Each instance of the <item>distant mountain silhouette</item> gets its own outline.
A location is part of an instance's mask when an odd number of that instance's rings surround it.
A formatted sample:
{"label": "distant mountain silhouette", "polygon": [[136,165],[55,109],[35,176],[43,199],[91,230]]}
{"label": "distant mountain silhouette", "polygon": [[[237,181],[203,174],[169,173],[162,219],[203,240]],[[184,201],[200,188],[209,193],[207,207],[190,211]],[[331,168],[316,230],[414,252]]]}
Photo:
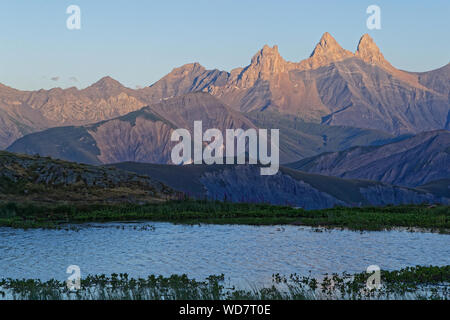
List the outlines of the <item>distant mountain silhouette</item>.
{"label": "distant mountain silhouette", "polygon": [[109,77],[105,77],[88,88],[81,90],[74,88],[65,89],[55,88],[50,90],[28,91],[21,91],[0,85],[0,149],[4,149],[17,139],[29,133],[53,127],[72,125],[79,125],[97,122],[102,120],[109,119],[137,110],[143,107],[145,103],[134,96],[134,91],[123,86],[118,82]]}

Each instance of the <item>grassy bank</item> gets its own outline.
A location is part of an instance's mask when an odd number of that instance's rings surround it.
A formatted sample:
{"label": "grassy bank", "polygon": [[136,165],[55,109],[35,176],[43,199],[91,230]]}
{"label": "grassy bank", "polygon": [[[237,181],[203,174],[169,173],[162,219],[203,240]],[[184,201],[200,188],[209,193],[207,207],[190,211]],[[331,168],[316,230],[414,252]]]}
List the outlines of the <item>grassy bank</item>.
{"label": "grassy bank", "polygon": [[206,223],[213,224],[238,224],[261,225],[293,224],[317,227],[338,228],[344,228],[352,230],[382,230],[400,227],[414,229],[424,229],[444,233],[449,233],[450,227],[450,206],[394,206],[379,208],[375,207],[359,208],[338,208],[309,211],[283,206],[275,206],[263,204],[241,204],[222,202],[181,200],[156,204],[134,205],[130,204],[122,205],[46,205],[7,203],[0,204],[0,226],[19,228],[57,228],[68,223],[102,222],[115,221],[161,221],[188,224]]}
{"label": "grassy bank", "polygon": [[18,280],[8,279],[0,281],[0,294],[3,298],[23,300],[59,300],[63,299],[86,300],[239,300],[302,300],[327,299],[448,299],[450,295],[449,287],[450,277],[450,266],[438,267],[431,266],[427,267],[418,266],[397,271],[381,271],[381,288],[369,290],[366,286],[369,274],[363,273],[353,275],[345,274],[340,275],[334,274],[326,277],[320,281],[314,278],[295,275],[284,277],[274,274],[272,284],[266,287],[256,287],[249,289],[227,288],[224,284],[224,276],[210,276],[204,281],[197,281],[189,278],[185,275],[174,275],[170,277],[152,276],[137,279],[129,278],[127,274],[114,274],[109,277],[104,275],[90,276],[81,280],[81,288],[77,291],[70,291],[64,282],[53,280],[45,282],[38,280]]}

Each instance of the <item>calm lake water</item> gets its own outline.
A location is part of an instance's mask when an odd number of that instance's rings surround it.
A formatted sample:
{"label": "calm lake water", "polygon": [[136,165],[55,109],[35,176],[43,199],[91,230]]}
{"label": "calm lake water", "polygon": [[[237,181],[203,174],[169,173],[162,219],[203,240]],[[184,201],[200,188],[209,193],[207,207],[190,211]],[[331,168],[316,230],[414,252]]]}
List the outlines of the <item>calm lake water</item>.
{"label": "calm lake water", "polygon": [[[235,284],[263,283],[269,281],[274,273],[288,275],[294,273],[306,275],[310,272],[315,276],[336,272],[364,272],[369,265],[378,265],[382,268],[391,270],[413,265],[450,265],[450,236],[430,233],[412,233],[404,231],[376,232],[329,231],[317,232],[311,228],[291,226],[272,226],[212,225],[190,226],[165,223],[109,223],[82,225],[78,231],[48,230],[18,230],[0,227],[0,278],[32,278],[46,280],[53,278],[63,280],[67,278],[66,270],[69,265],[80,265],[82,275],[97,274],[127,273],[133,276],[184,274],[199,280],[213,274],[223,274]],[[144,230],[150,224],[155,228]]]}

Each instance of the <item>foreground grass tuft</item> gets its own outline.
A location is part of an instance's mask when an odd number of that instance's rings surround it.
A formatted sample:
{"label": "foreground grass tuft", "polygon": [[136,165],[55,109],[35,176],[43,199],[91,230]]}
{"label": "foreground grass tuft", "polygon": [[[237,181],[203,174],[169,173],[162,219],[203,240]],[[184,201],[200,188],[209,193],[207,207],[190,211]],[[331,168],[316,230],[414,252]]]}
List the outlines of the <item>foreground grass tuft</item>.
{"label": "foreground grass tuft", "polygon": [[302,300],[329,299],[449,299],[450,266],[437,267],[433,266],[419,266],[406,268],[398,271],[381,271],[381,278],[382,288],[375,290],[367,290],[366,285],[369,274],[363,273],[351,275],[345,273],[341,275],[335,274],[327,276],[320,281],[314,278],[295,275],[285,277],[274,274],[271,286],[249,290],[224,287],[224,275],[208,277],[205,281],[197,281],[189,278],[185,275],[175,275],[168,277],[156,276],[152,275],[147,278],[134,279],[125,274],[114,274],[109,277],[103,275],[89,276],[81,281],[81,288],[76,291],[70,291],[64,282],[53,280],[42,282],[38,280],[21,280],[7,279],[0,281],[0,295],[5,299],[32,300],[182,300]]}

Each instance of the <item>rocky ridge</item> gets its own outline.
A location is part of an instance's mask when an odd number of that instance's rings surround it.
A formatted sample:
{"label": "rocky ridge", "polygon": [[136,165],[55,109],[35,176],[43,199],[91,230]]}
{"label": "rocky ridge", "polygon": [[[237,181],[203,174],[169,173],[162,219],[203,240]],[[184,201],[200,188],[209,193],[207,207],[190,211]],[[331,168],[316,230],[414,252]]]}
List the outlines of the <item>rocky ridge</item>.
{"label": "rocky ridge", "polygon": [[147,176],[143,176],[113,168],[89,166],[41,157],[15,154],[0,151],[0,200],[42,202],[55,202],[59,201],[68,202],[103,203],[122,202],[139,203],[166,200],[180,195],[163,184]]}

